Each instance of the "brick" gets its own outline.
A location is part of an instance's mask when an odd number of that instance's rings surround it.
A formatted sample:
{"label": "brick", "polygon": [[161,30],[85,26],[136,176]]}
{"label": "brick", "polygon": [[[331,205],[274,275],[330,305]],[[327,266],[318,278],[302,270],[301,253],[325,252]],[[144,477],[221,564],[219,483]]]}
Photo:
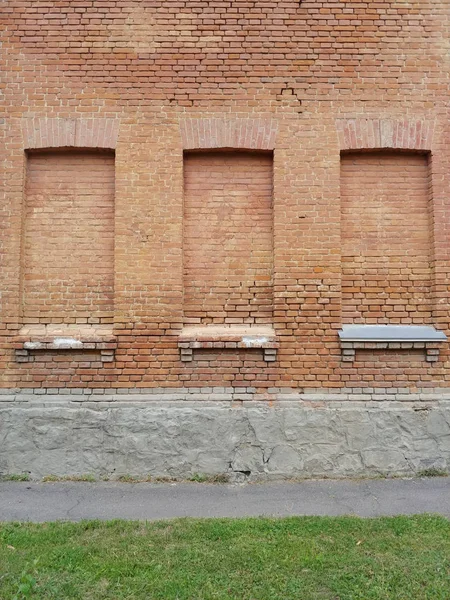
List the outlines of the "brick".
{"label": "brick", "polygon": [[[241,388],[249,381],[258,396],[273,388],[336,390],[449,388],[449,344],[442,344],[437,363],[426,363],[424,346],[357,349],[353,362],[341,362],[337,332],[343,323],[429,323],[450,334],[450,266],[448,55],[447,0],[361,2],[297,0],[233,3],[228,0],[89,2],[11,2],[2,18],[2,112],[2,201],[0,209],[0,290],[0,388],[84,390],[185,389]],[[194,361],[182,361],[177,338],[184,326],[212,323],[273,326],[279,347],[276,362],[264,362],[262,351],[233,346],[197,348]],[[56,351],[49,347],[19,357],[32,360],[17,364],[15,351],[24,347],[17,334],[24,326],[67,325],[113,325],[116,337],[79,350]]]}

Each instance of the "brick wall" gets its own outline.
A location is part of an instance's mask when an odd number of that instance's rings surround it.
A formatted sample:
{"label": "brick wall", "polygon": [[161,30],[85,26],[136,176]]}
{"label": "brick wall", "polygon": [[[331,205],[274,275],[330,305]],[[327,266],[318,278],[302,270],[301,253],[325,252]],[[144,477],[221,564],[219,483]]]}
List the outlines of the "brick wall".
{"label": "brick wall", "polygon": [[114,252],[114,157],[111,153],[63,150],[31,152],[27,158],[23,244],[23,323],[87,323],[112,322],[113,313]]}
{"label": "brick wall", "polygon": [[268,154],[237,152],[213,152],[209,153],[188,153],[184,157],[184,323],[223,323],[227,324],[252,323],[271,323],[273,310],[272,269],[273,263],[272,156]]}
{"label": "brick wall", "polygon": [[420,324],[431,323],[431,270],[432,250],[431,227],[431,205],[428,158],[423,155],[386,152],[373,153],[352,153],[343,155],[341,161],[342,251],[342,291],[343,321],[347,323]]}
{"label": "brick wall", "polygon": [[[357,2],[310,0],[216,0],[103,0],[11,0],[0,12],[2,86],[0,224],[0,386],[7,388],[164,388],[224,386],[240,389],[248,385],[267,395],[272,388],[448,387],[450,379],[449,344],[442,344],[438,363],[421,361],[422,352],[362,353],[353,364],[342,363],[338,335],[343,322],[367,321],[428,323],[450,335],[450,210],[450,156],[449,61],[450,17],[447,0]],[[203,221],[188,214],[196,201],[183,181],[183,152],[207,185],[214,183],[200,163],[225,150],[241,160],[269,160],[268,156],[244,154],[248,151],[273,154],[273,210],[272,317],[266,311],[258,285],[256,312],[229,302],[236,290],[232,264],[225,246],[206,236],[213,211]],[[177,337],[189,318],[206,323],[214,318],[271,321],[279,344],[276,363],[264,363],[260,350],[199,352],[191,363],[181,363]],[[16,361],[23,321],[109,321],[116,341],[114,362],[103,362],[96,349],[30,352],[36,360],[22,364]],[[51,199],[65,209],[67,200],[60,190],[62,160],[80,160],[81,152],[98,162],[76,166],[76,178],[88,193],[81,201],[89,215],[78,219],[78,209],[57,210],[49,220],[41,209]],[[256,253],[268,258],[269,232],[267,213],[258,213],[235,265],[246,262],[242,281],[246,286]],[[218,272],[226,289],[218,318],[205,300],[214,296],[202,273],[195,273],[199,253],[228,267]],[[389,230],[377,229],[375,254],[369,254],[370,221],[382,214],[391,224]],[[55,161],[39,194],[30,193],[44,172],[32,169],[52,156]],[[264,202],[269,203],[269,169],[247,164],[247,174],[264,178]],[[112,157],[91,151],[115,152],[114,213],[112,209]],[[242,214],[230,210],[231,228],[239,231]],[[189,245],[197,233],[205,243],[193,245],[189,267]],[[266,248],[252,251],[257,231]],[[269,261],[257,265],[262,270],[268,284]],[[65,242],[76,234],[82,237],[75,247]],[[96,170],[101,164],[109,183]]]}
{"label": "brick wall", "polygon": [[259,0],[218,0],[212,5],[209,0],[134,0],[97,2],[86,0],[75,6],[71,0],[58,2],[11,0],[4,14],[8,25],[6,36],[31,64],[37,62],[47,67],[40,77],[46,87],[58,84],[57,75],[63,76],[72,90],[82,90],[88,80],[96,87],[89,92],[96,97],[108,96],[107,90],[121,91],[121,99],[146,98],[182,107],[201,106],[206,110],[256,94],[262,104],[268,100],[296,104],[298,99],[323,98],[333,90],[343,97],[351,92],[357,98],[363,97],[397,99],[400,94],[410,99],[422,92],[433,89],[443,81],[439,52],[444,53],[448,14],[445,0],[426,0],[419,5],[412,1],[385,0],[375,3],[360,3],[338,0],[331,4],[326,0],[268,0],[262,4]]}

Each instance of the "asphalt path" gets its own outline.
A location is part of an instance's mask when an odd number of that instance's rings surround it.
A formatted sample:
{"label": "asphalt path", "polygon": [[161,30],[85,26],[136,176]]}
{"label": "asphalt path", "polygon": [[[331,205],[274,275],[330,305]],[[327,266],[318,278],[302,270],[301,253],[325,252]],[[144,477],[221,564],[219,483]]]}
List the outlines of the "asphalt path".
{"label": "asphalt path", "polygon": [[0,483],[0,521],[28,521],[39,522],[59,520],[76,521],[87,519],[117,519],[154,520],[184,517],[222,517],[320,515],[357,515],[363,517],[371,517],[406,514],[435,513],[450,517],[450,477],[435,477],[431,478],[358,480],[311,480],[299,482],[284,482],[256,484],[155,483],[83,482],[6,482]]}

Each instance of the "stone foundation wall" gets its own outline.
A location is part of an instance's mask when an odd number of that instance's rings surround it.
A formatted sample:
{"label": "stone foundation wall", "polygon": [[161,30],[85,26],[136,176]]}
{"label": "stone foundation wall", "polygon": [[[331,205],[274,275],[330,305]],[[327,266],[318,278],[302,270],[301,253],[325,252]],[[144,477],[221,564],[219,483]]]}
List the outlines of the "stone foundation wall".
{"label": "stone foundation wall", "polygon": [[450,396],[419,393],[405,402],[379,399],[350,400],[350,394],[277,394],[277,400],[239,400],[224,392],[196,394],[180,392],[169,394],[85,394],[81,395],[2,393],[0,407],[0,474],[29,473],[33,479],[52,474],[58,476],[87,474],[112,477],[124,475],[188,477],[195,473],[208,474],[225,474],[236,481],[305,477],[342,477],[413,474],[428,469],[448,470],[450,466]]}

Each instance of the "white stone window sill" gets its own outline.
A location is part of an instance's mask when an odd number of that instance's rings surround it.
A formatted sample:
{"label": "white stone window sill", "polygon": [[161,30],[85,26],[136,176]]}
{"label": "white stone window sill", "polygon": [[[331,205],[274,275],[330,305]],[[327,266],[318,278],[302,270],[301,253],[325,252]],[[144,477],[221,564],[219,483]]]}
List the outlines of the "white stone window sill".
{"label": "white stone window sill", "polygon": [[178,339],[178,346],[180,349],[181,360],[184,362],[189,362],[193,360],[193,350],[198,349],[262,349],[265,362],[274,362],[276,359],[277,350],[279,346],[274,329],[270,326],[266,325],[200,325],[198,326],[188,326],[183,329]]}
{"label": "white stone window sill", "polygon": [[40,324],[36,325],[26,325],[22,327],[14,341],[17,362],[29,362],[31,358],[31,353],[38,351],[64,351],[75,350],[80,351],[95,350],[100,351],[102,362],[112,362],[117,344],[111,325],[63,324]]}

